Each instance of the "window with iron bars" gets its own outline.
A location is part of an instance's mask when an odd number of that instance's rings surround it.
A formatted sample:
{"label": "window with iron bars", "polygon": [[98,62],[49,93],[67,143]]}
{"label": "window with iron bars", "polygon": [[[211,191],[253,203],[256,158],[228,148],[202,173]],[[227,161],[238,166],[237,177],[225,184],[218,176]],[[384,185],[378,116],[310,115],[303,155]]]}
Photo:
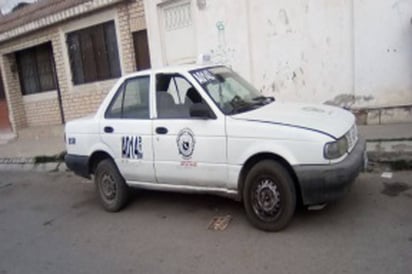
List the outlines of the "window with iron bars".
{"label": "window with iron bars", "polygon": [[76,85],[110,79],[120,77],[121,73],[114,20],[108,22],[78,30],[67,34],[67,43],[73,84]]}
{"label": "window with iron bars", "polygon": [[55,77],[55,73],[52,60],[53,56],[51,42],[19,51],[15,53],[22,94],[27,95],[48,91],[56,89]]}

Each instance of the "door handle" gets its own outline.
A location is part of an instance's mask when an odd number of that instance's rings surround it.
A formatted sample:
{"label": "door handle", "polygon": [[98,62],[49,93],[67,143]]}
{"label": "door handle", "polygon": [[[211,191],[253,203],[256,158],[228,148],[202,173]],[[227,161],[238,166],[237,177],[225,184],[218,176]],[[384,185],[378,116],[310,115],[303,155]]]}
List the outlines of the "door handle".
{"label": "door handle", "polygon": [[168,133],[168,129],[164,127],[157,127],[156,129],[156,133],[159,134],[166,134]]}
{"label": "door handle", "polygon": [[114,132],[114,128],[110,126],[106,126],[105,128],[104,126],[104,132],[107,133],[113,133]]}

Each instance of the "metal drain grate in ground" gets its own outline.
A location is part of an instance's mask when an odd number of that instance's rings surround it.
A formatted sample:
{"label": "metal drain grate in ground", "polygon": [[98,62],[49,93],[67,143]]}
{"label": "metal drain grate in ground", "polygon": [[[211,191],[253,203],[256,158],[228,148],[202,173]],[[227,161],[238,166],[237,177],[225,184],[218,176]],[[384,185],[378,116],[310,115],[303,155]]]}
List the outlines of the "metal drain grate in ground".
{"label": "metal drain grate in ground", "polygon": [[209,230],[222,231],[226,230],[232,219],[232,217],[231,215],[227,215],[225,216],[217,216],[213,217],[209,224],[208,228]]}

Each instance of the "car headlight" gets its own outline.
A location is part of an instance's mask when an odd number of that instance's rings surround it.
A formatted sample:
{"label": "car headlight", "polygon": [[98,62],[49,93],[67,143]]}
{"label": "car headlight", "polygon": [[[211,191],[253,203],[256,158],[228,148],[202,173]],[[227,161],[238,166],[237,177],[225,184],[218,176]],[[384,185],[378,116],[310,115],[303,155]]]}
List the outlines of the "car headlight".
{"label": "car headlight", "polygon": [[348,150],[348,142],[345,136],[336,141],[332,142],[326,144],[324,148],[324,155],[326,159],[335,159],[339,158],[345,154]]}

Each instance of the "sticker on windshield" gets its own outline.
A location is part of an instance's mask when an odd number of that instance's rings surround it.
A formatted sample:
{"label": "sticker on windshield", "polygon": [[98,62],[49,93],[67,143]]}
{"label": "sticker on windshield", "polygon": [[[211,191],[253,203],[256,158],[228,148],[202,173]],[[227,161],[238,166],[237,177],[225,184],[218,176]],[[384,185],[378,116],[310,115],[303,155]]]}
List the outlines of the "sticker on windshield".
{"label": "sticker on windshield", "polygon": [[179,154],[183,157],[183,159],[187,160],[191,159],[195,146],[195,140],[193,132],[188,128],[184,128],[178,133],[177,138],[177,145]]}
{"label": "sticker on windshield", "polygon": [[135,159],[142,159],[143,157],[142,142],[142,137],[140,136],[123,136],[122,139],[122,158]]}
{"label": "sticker on windshield", "polygon": [[200,84],[204,84],[211,81],[215,81],[216,79],[214,75],[209,71],[205,69],[206,70],[201,70],[194,72],[193,73],[194,78],[198,81],[199,81]]}

